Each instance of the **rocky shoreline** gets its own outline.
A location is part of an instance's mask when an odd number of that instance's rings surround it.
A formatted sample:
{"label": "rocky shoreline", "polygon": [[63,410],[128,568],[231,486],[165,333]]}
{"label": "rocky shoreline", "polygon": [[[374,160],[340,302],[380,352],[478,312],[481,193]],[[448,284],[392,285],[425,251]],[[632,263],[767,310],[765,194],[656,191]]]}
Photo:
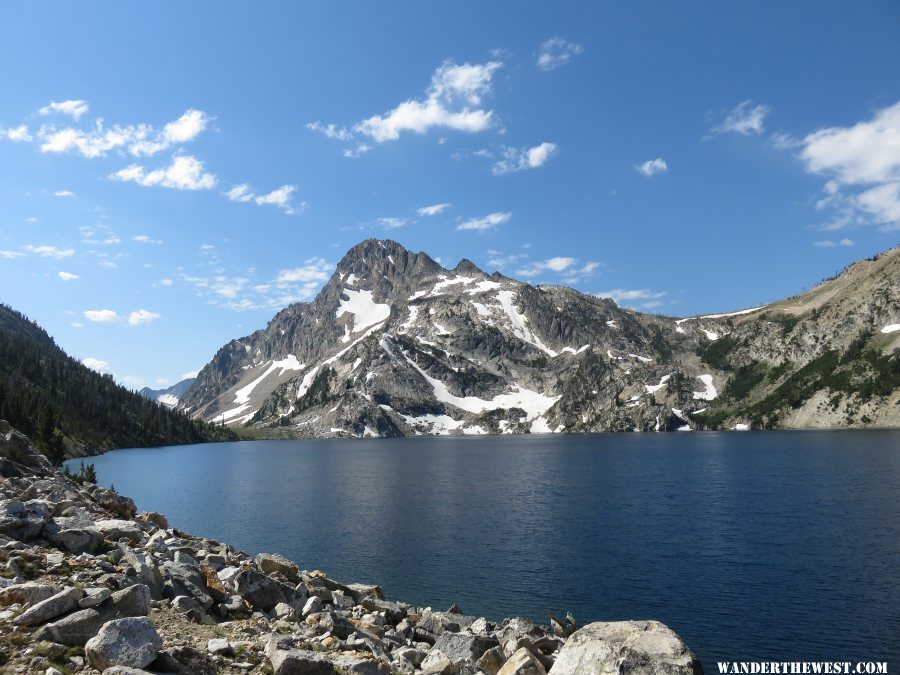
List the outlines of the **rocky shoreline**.
{"label": "rocky shoreline", "polygon": [[387,599],[379,585],[339,583],[322,572],[301,570],[282,556],[262,553],[253,558],[224,544],[173,529],[160,513],[138,513],[132,500],[95,485],[77,483],[59,473],[19,432],[0,420],[0,669],[5,673],[107,673],[239,673],[388,675],[394,673],[430,675],[566,675],[580,673],[640,673],[644,675],[702,675],[698,659],[673,631],[657,621],[597,622],[579,628],[572,616],[562,619],[549,612],[548,627],[520,617],[496,623],[464,613],[457,605],[441,612]]}

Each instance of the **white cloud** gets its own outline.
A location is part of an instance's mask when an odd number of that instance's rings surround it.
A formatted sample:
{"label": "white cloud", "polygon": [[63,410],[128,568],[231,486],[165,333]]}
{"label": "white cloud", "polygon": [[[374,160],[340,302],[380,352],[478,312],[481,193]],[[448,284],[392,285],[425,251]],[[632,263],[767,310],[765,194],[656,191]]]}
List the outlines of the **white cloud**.
{"label": "white cloud", "polygon": [[143,234],[133,236],[132,240],[139,243],[150,244],[162,244],[162,241],[153,239],[148,235]]}
{"label": "white cloud", "polygon": [[743,135],[760,134],[764,131],[764,120],[772,108],[763,104],[753,105],[752,100],[745,100],[736,106],[721,123],[711,129],[711,133],[716,134],[731,132]]}
{"label": "white cloud", "polygon": [[56,259],[61,259],[73,256],[75,252],[74,249],[63,249],[47,245],[34,246],[30,245],[23,247],[29,252],[42,257],[46,257]]}
{"label": "white cloud", "polygon": [[417,212],[420,217],[430,216],[428,217],[439,215],[447,209],[451,207],[451,204],[447,203],[441,203],[433,205],[418,208]]}
{"label": "white cloud", "polygon": [[504,255],[500,252],[491,250],[486,252],[491,256],[486,263],[488,267],[499,270],[506,269],[516,264],[519,264],[520,261],[529,257],[525,254],[516,254]]}
{"label": "white cloud", "polygon": [[573,56],[580,54],[584,51],[583,46],[569,42],[560,37],[555,37],[546,41],[540,45],[536,58],[536,64],[539,69],[546,71],[550,71],[567,64]]}
{"label": "white cloud", "polygon": [[79,277],[78,275],[64,271],[59,271],[58,276],[61,280],[65,281],[69,281],[78,279]]}
{"label": "white cloud", "polygon": [[496,212],[480,218],[473,218],[457,225],[456,230],[464,230],[487,231],[509,221],[513,213]]}
{"label": "white cloud", "polygon": [[161,279],[159,283],[161,286],[168,287],[172,286],[174,282],[171,278],[166,277],[166,278]]}
{"label": "white cloud", "polygon": [[325,125],[318,122],[307,123],[306,128],[315,132],[321,133],[330,139],[344,141],[349,141],[353,139],[353,133],[344,127],[338,128],[334,123]]}
{"label": "white cloud", "polygon": [[527,277],[534,277],[546,271],[562,272],[571,267],[577,263],[577,259],[568,257],[555,257],[542,261],[536,261],[524,267],[517,270],[516,274]]}
{"label": "white cloud", "polygon": [[129,325],[134,326],[154,321],[160,318],[160,314],[143,309],[139,309],[130,313],[128,319]]}
{"label": "white cloud", "polygon": [[199,375],[199,371],[189,371],[187,372],[182,374],[181,377],[182,380],[195,378]]}
{"label": "white cloud", "polygon": [[99,310],[88,310],[83,312],[84,317],[92,322],[103,323],[109,323],[119,321],[119,316],[114,310],[104,309]]}
{"label": "white cloud", "polygon": [[110,372],[110,367],[108,362],[91,357],[87,357],[81,360],[81,364],[99,373],[104,374]]}
{"label": "white cloud", "polygon": [[24,256],[24,254],[20,252],[14,251],[4,250],[0,250],[0,259],[12,259]]}
{"label": "white cloud", "polygon": [[250,185],[246,183],[233,186],[227,193],[224,193],[227,198],[232,201],[245,203],[252,201],[255,195]]}
{"label": "white cloud", "polygon": [[661,158],[657,158],[652,160],[649,160],[639,165],[635,166],[636,170],[643,175],[649,177],[655,174],[668,171],[667,163]]}
{"label": "white cloud", "polygon": [[133,164],[109,176],[112,179],[127,182],[134,182],[143,186],[160,186],[176,189],[199,190],[212,189],[215,185],[217,180],[214,175],[203,171],[203,162],[189,155],[175,156],[172,162],[168,167],[147,172],[143,166]]}
{"label": "white cloud", "polygon": [[539,168],[552,156],[557,152],[558,147],[555,143],[544,142],[539,145],[529,148],[505,148],[503,154],[504,158],[493,165],[492,170],[493,175],[501,175],[516,172],[527,169]]}
{"label": "white cloud", "polygon": [[74,321],[69,324],[76,329],[84,327],[83,326],[83,324],[79,322],[75,321]]}
{"label": "white cloud", "polygon": [[403,132],[412,132],[422,134],[433,128],[444,128],[472,133],[486,130],[493,122],[493,112],[472,106],[480,106],[483,96],[491,92],[491,82],[494,74],[503,64],[495,61],[482,64],[465,63],[459,66],[448,60],[435,71],[424,100],[410,99],[384,114],[372,116],[353,127],[355,132],[368,136],[378,143],[398,139]]}
{"label": "white cloud", "polygon": [[123,149],[135,156],[142,156],[152,155],[176,145],[191,141],[205,129],[211,118],[201,111],[189,108],[179,119],[168,123],[159,132],[147,124],[105,126],[103,119],[96,119],[93,128],[86,130],[69,127],[59,128],[51,125],[42,127],[37,133],[41,142],[40,151],[46,153],[67,153],[74,150],[87,158],[100,157],[115,149]]}
{"label": "white cloud", "polygon": [[275,283],[286,283],[319,281],[327,281],[335,267],[321,258],[311,258],[301,267],[280,271]]}
{"label": "white cloud", "polygon": [[4,138],[4,137],[13,142],[30,142],[34,139],[30,134],[27,125],[21,125],[17,127],[5,129],[0,128],[0,139]]}
{"label": "white cloud", "polygon": [[296,207],[291,204],[293,194],[297,191],[297,187],[292,185],[285,185],[268,193],[254,198],[255,203],[259,205],[274,205],[283,210],[290,215],[300,214],[306,205],[305,201]]}
{"label": "white cloud", "polygon": [[349,158],[359,158],[364,154],[372,150],[373,146],[363,143],[357,145],[353,148],[349,148],[343,151],[343,156]]}
{"label": "white cloud", "polygon": [[381,217],[383,218],[378,218],[376,222],[384,228],[388,230],[401,228],[411,222],[409,218],[393,217]]}
{"label": "white cloud", "polygon": [[900,229],[900,101],[877,112],[871,120],[858,123],[850,127],[833,127],[820,129],[804,137],[799,155],[808,172],[830,177],[823,187],[825,195],[817,204],[817,209],[829,208],[837,212],[834,220],[821,229],[839,229],[853,225],[876,224],[887,230]]}
{"label": "white cloud", "polygon": [[854,241],[848,238],[845,238],[838,241],[830,240],[823,240],[814,242],[814,247],[825,248],[846,247],[851,247],[855,245]]}
{"label": "white cloud", "polygon": [[73,198],[77,196],[73,191],[66,190],[55,191],[54,195],[55,197],[64,198]]}
{"label": "white cloud", "polygon": [[[625,302],[637,300],[655,301],[667,295],[667,292],[657,292],[646,289],[613,289],[613,290],[597,292],[593,295],[600,298],[610,298],[618,304]],[[648,303],[645,302],[643,306],[647,307]],[[654,304],[650,306],[658,306],[658,304]]]}
{"label": "white cloud", "polygon": [[274,205],[291,215],[301,214],[307,203],[303,202],[296,206],[291,203],[293,195],[297,190],[297,186],[285,185],[264,195],[257,195],[253,187],[246,183],[242,183],[234,186],[224,194],[230,201],[245,203],[253,202],[259,205]]}
{"label": "white cloud", "polygon": [[46,116],[53,114],[61,114],[69,116],[77,121],[88,111],[89,107],[85,101],[81,100],[68,100],[60,102],[51,101],[51,103],[39,109],[39,115]]}

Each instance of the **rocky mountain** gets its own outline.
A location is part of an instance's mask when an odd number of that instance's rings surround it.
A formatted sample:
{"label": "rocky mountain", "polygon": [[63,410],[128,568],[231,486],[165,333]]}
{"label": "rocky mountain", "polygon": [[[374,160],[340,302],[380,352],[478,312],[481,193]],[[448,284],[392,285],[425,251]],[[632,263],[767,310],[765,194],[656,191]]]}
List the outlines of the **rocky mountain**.
{"label": "rocky mountain", "polygon": [[42,328],[11,308],[0,304],[0,416],[28,432],[43,451],[56,463],[67,457],[94,454],[113,448],[179,444],[234,438],[231,431],[204,423],[145,399],[114,382],[112,376],[97,373],[66,354]]}
{"label": "rocky mountain", "polygon": [[137,393],[143,397],[149,400],[155,401],[168,407],[173,408],[177,406],[180,398],[192,385],[197,378],[187,378],[167,388],[154,390],[146,386]]}
{"label": "rocky mountain", "polygon": [[294,435],[310,437],[613,431],[663,431],[717,428],[899,426],[900,416],[900,248],[858,263],[805,294],[766,306],[729,313],[679,319],[636,312],[567,287],[530,285],[496,273],[488,275],[466,259],[448,271],[424,253],[412,253],[393,241],[367,240],[349,250],[315,300],[286,307],[263,329],[223,346],[180,400],[178,408],[204,420],[262,428],[288,428]]}

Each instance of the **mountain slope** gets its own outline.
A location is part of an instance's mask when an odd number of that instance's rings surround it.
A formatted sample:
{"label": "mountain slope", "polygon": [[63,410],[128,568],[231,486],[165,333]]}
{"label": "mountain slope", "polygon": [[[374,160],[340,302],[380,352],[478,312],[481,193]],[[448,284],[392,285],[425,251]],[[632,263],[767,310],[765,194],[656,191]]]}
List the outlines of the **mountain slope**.
{"label": "mountain slope", "polygon": [[99,375],[64,353],[41,327],[5,305],[0,305],[0,417],[31,435],[52,460],[59,461],[65,456],[79,456],[117,447],[146,446],[200,442],[231,437],[231,433],[167,409],[116,384],[110,375]]}
{"label": "mountain slope", "polygon": [[192,385],[196,378],[187,378],[167,388],[155,390],[145,387],[138,392],[142,397],[162,404],[169,408],[173,408],[177,406],[179,399]]}
{"label": "mountain slope", "polygon": [[[873,261],[863,261],[812,291],[773,305],[732,314],[678,319],[638,313],[563,286],[534,287],[498,274],[488,275],[467,260],[447,271],[424,253],[411,253],[393,241],[366,240],[349,251],[314,301],[292,305],[278,313],[266,328],[222,347],[179,402],[179,408],[204,420],[259,427],[287,427],[300,436],[383,435],[685,429],[779,426],[899,425],[894,378],[900,333],[877,333],[886,325],[900,322],[898,248]],[[841,390],[836,382],[810,375],[837,358],[836,372],[850,371]],[[836,415],[815,416],[821,397],[839,398]]]}

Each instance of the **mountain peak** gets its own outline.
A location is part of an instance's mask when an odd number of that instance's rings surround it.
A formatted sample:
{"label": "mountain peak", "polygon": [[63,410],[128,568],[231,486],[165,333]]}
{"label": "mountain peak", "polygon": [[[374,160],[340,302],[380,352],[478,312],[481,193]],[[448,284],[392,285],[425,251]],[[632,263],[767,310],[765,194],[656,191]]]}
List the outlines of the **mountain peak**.
{"label": "mountain peak", "polygon": [[461,260],[453,270],[456,274],[472,274],[483,275],[484,273],[477,265],[468,259],[465,258]]}
{"label": "mountain peak", "polygon": [[367,239],[352,247],[337,265],[335,273],[340,280],[352,274],[358,279],[373,279],[402,277],[407,280],[434,274],[441,272],[443,268],[429,256],[423,252],[413,253],[397,242],[392,240]]}

